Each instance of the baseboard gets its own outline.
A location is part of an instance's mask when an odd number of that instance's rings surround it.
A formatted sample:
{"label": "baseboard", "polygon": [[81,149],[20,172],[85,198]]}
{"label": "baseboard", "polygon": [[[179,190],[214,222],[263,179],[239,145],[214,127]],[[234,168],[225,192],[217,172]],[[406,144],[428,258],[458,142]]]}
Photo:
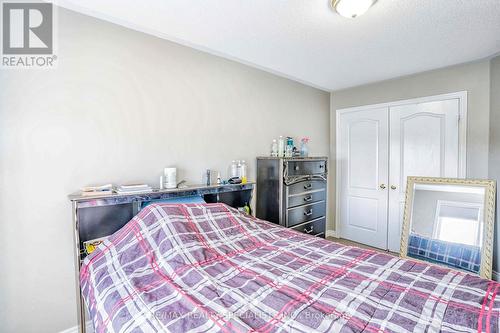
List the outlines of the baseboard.
{"label": "baseboard", "polygon": [[73,327],[72,327],[58,333],[78,333],[78,328],[79,327],[75,326]]}
{"label": "baseboard", "polygon": [[[79,333],[78,326],[74,326],[74,327],[69,328],[58,333]],[[94,332],[93,327],[91,321],[87,321],[86,324],[86,331],[87,333],[91,333]]]}
{"label": "baseboard", "polygon": [[338,238],[338,236],[336,230],[327,230],[326,233],[326,237],[331,237]]}

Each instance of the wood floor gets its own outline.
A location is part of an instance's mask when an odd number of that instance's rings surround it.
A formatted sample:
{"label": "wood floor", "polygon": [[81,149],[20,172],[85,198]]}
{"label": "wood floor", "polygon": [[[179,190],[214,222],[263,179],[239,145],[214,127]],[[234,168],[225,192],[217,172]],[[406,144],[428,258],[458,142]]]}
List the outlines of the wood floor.
{"label": "wood floor", "polygon": [[326,239],[331,241],[334,242],[349,246],[354,246],[358,247],[377,251],[385,253],[391,255],[395,256],[399,256],[399,254],[397,253],[392,252],[383,250],[366,245],[345,239],[338,238],[332,237],[327,237]]}

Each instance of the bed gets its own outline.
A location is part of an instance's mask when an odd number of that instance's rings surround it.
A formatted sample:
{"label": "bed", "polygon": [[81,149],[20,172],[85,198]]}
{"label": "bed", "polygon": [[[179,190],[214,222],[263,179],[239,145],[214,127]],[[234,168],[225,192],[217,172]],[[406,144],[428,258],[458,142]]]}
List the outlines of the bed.
{"label": "bed", "polygon": [[376,251],[347,246],[293,231],[248,215],[222,204],[153,204],[145,208],[121,229],[108,238],[84,260],[80,273],[81,290],[96,332],[309,332],[498,332],[500,307],[497,297],[499,283],[465,273],[415,261],[402,259]]}

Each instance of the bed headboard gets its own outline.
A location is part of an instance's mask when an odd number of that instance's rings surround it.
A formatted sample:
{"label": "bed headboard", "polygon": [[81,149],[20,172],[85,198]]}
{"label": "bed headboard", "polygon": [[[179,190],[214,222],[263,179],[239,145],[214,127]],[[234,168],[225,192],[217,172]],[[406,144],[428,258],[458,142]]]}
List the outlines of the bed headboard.
{"label": "bed headboard", "polygon": [[138,194],[122,195],[117,194],[89,197],[76,193],[68,196],[72,203],[75,237],[75,249],[81,261],[85,255],[83,246],[84,242],[98,238],[109,236],[121,228],[137,214],[146,203],[171,199],[199,196],[203,197],[204,201],[210,203],[221,202],[233,207],[242,207],[250,203],[255,183],[246,184],[236,184],[205,186],[189,186],[181,189],[159,190]]}

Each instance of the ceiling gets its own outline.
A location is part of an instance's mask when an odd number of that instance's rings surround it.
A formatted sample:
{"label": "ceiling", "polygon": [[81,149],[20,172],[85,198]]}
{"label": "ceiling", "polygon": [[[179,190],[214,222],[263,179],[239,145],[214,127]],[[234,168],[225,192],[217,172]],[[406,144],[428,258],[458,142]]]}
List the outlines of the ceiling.
{"label": "ceiling", "polygon": [[64,7],[246,64],[325,90],[336,90],[485,58],[500,52],[500,0],[380,0],[364,15],[355,19],[346,19],[336,14],[329,6],[329,0],[150,0],[146,1],[128,0],[60,0],[55,3]]}

